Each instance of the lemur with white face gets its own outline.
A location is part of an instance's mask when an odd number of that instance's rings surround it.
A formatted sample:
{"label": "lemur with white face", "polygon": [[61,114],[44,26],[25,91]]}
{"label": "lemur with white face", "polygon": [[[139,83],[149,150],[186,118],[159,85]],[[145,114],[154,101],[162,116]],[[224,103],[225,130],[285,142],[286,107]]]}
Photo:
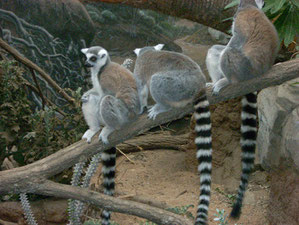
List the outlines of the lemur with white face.
{"label": "lemur with white face", "polygon": [[[217,95],[221,89],[231,83],[235,83],[245,81],[263,75],[266,71],[270,69],[273,64],[278,51],[279,43],[276,29],[266,16],[261,9],[264,4],[264,0],[241,0],[237,11],[235,15],[232,30],[233,35],[229,42],[226,46],[220,45],[214,45],[209,49],[206,60],[208,71],[213,83],[213,94]],[[249,175],[253,167],[255,155],[256,139],[257,128],[256,125],[257,113],[256,98],[257,93],[252,93],[244,96],[242,102],[241,125],[242,171],[241,180],[237,198],[230,216],[236,218],[240,216],[243,198],[248,182]]]}
{"label": "lemur with white face", "polygon": [[[82,138],[90,142],[92,137],[100,130],[100,126],[104,126],[98,138],[104,143],[108,143],[108,136],[115,130],[119,130],[126,124],[136,118],[140,110],[139,100],[137,90],[136,83],[132,73],[127,69],[125,67],[111,61],[108,52],[103,48],[98,46],[83,49],[81,50],[85,55],[87,59],[84,65],[90,68],[93,88],[82,95],[82,109],[84,116],[89,128],[84,134]],[[114,147],[103,152],[101,157],[103,164],[102,168],[104,193],[108,195],[114,195],[114,186],[116,149]],[[110,224],[110,212],[103,209],[102,216],[102,225]]]}
{"label": "lemur with white face", "polygon": [[[196,134],[195,143],[197,147],[197,158],[199,163],[198,170],[200,173],[200,192],[197,221],[201,221],[206,216],[210,199],[210,194],[212,159],[212,150],[211,127],[209,104],[205,92],[206,81],[203,73],[198,65],[189,57],[179,53],[161,50],[164,46],[161,44],[153,47],[145,47],[134,51],[137,56],[134,72],[141,104],[141,113],[147,105],[149,93],[155,102],[155,105],[149,109],[148,117],[154,119],[159,114],[175,108],[183,107],[190,103],[194,104],[195,111],[194,116],[196,120],[196,124],[195,128]],[[195,100],[201,91],[204,94],[197,100]]]}

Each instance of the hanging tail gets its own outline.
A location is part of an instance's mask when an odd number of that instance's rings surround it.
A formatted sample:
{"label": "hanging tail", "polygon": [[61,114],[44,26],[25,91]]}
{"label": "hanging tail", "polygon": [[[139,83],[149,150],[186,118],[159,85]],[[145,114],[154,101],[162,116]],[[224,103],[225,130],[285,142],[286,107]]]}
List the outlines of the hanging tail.
{"label": "hanging tail", "polygon": [[242,160],[242,172],[241,179],[239,187],[238,194],[236,201],[233,206],[230,216],[234,218],[238,218],[241,213],[241,209],[244,195],[248,182],[249,176],[254,164],[256,143],[257,131],[257,92],[256,92],[245,95],[242,100],[241,124],[241,138]]}
{"label": "hanging tail", "polygon": [[[103,182],[104,194],[112,196],[114,194],[115,186],[115,176],[116,148],[114,147],[112,148],[107,150],[102,153],[102,159],[103,167],[102,165]],[[101,216],[102,220],[102,225],[109,225],[110,223],[110,212],[104,209],[102,212]]]}
{"label": "hanging tail", "polygon": [[196,220],[195,225],[205,225],[207,224],[209,204],[210,200],[211,186],[211,180],[212,158],[212,147],[211,128],[211,124],[209,104],[206,95],[204,95],[194,103],[195,112],[194,114],[196,121],[195,130],[196,134],[195,143],[197,147],[197,158],[199,163],[198,170],[200,174],[200,194]]}

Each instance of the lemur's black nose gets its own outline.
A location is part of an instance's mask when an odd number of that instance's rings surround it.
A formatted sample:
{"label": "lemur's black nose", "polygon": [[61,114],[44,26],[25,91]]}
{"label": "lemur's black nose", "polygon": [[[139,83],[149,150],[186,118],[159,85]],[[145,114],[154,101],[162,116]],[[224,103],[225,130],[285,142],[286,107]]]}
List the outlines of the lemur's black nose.
{"label": "lemur's black nose", "polygon": [[87,60],[84,65],[84,66],[90,68],[88,67],[93,67],[93,65],[91,65]]}

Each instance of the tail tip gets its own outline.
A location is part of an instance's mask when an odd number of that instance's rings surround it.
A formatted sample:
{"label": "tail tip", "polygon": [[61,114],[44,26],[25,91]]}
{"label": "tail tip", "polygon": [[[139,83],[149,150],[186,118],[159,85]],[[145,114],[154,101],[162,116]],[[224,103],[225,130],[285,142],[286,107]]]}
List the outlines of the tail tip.
{"label": "tail tip", "polygon": [[231,217],[236,219],[240,217],[241,211],[241,205],[239,203],[235,203],[232,210],[230,214],[230,218]]}

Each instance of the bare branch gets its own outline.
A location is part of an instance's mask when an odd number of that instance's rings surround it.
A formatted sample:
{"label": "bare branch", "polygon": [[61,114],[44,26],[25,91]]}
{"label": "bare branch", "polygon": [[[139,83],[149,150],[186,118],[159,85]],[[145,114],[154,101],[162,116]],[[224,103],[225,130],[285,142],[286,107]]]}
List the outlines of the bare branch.
{"label": "bare branch", "polygon": [[193,223],[183,217],[168,211],[155,207],[140,203],[112,197],[82,188],[72,186],[68,185],[58,184],[54,182],[46,180],[36,188],[35,193],[43,195],[74,199],[86,202],[92,204],[101,208],[104,208],[110,211],[118,212],[133,215],[140,217],[145,218],[158,224],[171,225],[190,225]]}
{"label": "bare branch", "polygon": [[4,40],[0,38],[0,47],[2,48],[11,54],[12,54],[14,58],[18,61],[19,61],[26,66],[36,71],[59,93],[70,103],[73,104],[75,103],[74,99],[67,94],[48,74],[42,69],[37,65],[28,59],[23,56],[14,48],[7,44]]}

